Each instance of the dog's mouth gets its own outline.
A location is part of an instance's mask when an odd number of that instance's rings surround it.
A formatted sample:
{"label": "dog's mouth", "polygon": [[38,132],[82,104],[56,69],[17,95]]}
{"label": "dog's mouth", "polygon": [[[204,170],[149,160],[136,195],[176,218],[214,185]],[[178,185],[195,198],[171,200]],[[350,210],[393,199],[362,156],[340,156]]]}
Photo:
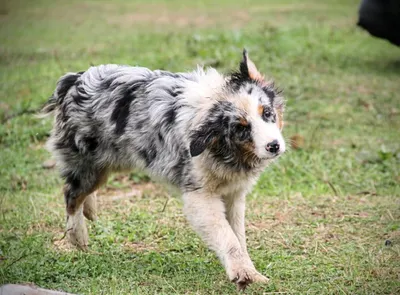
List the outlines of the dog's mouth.
{"label": "dog's mouth", "polygon": [[276,159],[281,155],[279,154],[270,154],[272,155],[260,156],[254,155],[254,156],[251,161],[252,166],[255,167],[259,167],[264,165],[271,161],[275,160]]}
{"label": "dog's mouth", "polygon": [[251,158],[251,161],[256,163],[260,163],[267,160],[272,160],[277,158],[283,154],[281,153],[269,153],[265,155],[260,156],[255,153],[253,153]]}
{"label": "dog's mouth", "polygon": [[272,160],[277,158],[281,156],[284,153],[278,152],[280,153],[271,153],[260,158],[260,160]]}

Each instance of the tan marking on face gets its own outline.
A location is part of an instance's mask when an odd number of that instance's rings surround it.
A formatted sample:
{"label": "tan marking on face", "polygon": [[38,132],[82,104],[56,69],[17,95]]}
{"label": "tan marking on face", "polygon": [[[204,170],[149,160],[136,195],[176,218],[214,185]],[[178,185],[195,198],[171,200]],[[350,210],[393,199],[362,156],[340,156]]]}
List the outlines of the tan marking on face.
{"label": "tan marking on face", "polygon": [[254,162],[257,157],[256,158],[255,150],[255,146],[254,142],[247,142],[242,145],[242,158],[245,162],[250,163]]}
{"label": "tan marking on face", "polygon": [[246,97],[242,97],[238,99],[235,104],[236,104],[237,108],[241,110],[245,113],[248,114],[250,113],[251,105],[251,104],[248,98]]}
{"label": "tan marking on face", "polygon": [[254,153],[255,147],[255,146],[254,142],[250,141],[251,142],[247,142],[242,145],[243,149],[245,152],[249,152]]}
{"label": "tan marking on face", "polygon": [[260,116],[262,116],[262,115],[264,111],[264,107],[263,106],[259,104],[257,110],[257,111]]}
{"label": "tan marking on face", "polygon": [[240,124],[244,126],[248,126],[249,124],[249,123],[246,118],[242,117],[239,119]]}

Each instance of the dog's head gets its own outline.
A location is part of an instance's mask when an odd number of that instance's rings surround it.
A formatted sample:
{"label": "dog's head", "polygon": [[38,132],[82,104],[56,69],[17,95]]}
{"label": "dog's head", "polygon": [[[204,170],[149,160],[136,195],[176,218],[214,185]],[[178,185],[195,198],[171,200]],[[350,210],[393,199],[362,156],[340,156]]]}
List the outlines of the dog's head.
{"label": "dog's head", "polygon": [[269,160],[276,158],[285,151],[285,143],[281,133],[283,126],[284,99],[275,88],[273,83],[265,80],[264,76],[260,74],[253,62],[249,58],[247,53],[244,49],[243,58],[240,64],[240,70],[232,74],[228,77],[223,90],[216,99],[216,103],[210,108],[199,129],[194,132],[191,137],[190,153],[194,158],[207,150],[212,157],[236,168],[245,168],[250,169]]}

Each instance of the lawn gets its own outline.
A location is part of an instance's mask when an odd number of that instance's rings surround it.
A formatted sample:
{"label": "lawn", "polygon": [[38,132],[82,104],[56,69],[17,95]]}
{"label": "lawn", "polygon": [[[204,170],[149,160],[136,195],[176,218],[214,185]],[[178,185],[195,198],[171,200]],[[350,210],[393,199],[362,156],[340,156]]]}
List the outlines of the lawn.
{"label": "lawn", "polygon": [[312,0],[183,1],[89,1],[21,0],[0,2],[0,284],[32,282],[38,286],[82,294],[236,294],[235,286],[228,281],[218,261],[189,227],[182,214],[182,204],[176,192],[160,184],[150,182],[145,174],[136,172],[114,175],[100,192],[101,211],[98,221],[89,224],[90,244],[87,253],[70,248],[63,237],[65,217],[61,181],[56,170],[42,168],[51,155],[43,148],[51,127],[51,119],[37,119],[34,114],[51,94],[59,77],[66,72],[86,70],[91,64],[120,63],[176,71],[192,70],[197,64],[214,67],[226,73],[238,66],[242,48],[246,47],[260,70],[275,80],[287,99],[284,134],[293,146],[277,163],[267,169],[248,198],[247,215],[247,230],[250,253],[258,270],[271,278],[269,285],[252,285],[245,292],[250,294],[400,294],[400,50],[385,41],[373,38],[355,26],[359,0],[326,1]]}

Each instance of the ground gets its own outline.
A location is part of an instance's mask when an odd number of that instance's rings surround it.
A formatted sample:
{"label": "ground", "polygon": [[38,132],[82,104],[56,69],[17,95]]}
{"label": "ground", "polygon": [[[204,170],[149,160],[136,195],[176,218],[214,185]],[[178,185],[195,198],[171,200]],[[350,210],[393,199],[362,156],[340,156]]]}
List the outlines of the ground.
{"label": "ground", "polygon": [[400,203],[400,115],[399,98],[400,58],[399,49],[382,40],[376,39],[356,27],[358,1],[279,0],[217,1],[79,1],[21,0],[0,1],[0,284],[33,282],[41,287],[83,294],[236,294],[235,286],[228,281],[216,257],[189,228],[182,214],[180,197],[170,188],[150,182],[144,174],[135,172],[115,175],[100,192],[101,210],[98,221],[89,224],[91,245],[86,253],[69,248],[63,237],[65,216],[61,190],[62,182],[49,161],[51,155],[43,148],[51,126],[51,119],[37,119],[34,114],[52,92],[59,77],[65,72],[85,70],[92,64],[119,63],[178,71],[191,70],[199,63],[225,72],[237,68],[242,48],[246,47],[261,71],[274,79],[287,98],[284,134],[293,147],[274,165],[266,170],[248,200],[247,213],[248,245],[256,267],[272,279],[268,285],[253,285],[246,291],[250,294],[400,294]]}

